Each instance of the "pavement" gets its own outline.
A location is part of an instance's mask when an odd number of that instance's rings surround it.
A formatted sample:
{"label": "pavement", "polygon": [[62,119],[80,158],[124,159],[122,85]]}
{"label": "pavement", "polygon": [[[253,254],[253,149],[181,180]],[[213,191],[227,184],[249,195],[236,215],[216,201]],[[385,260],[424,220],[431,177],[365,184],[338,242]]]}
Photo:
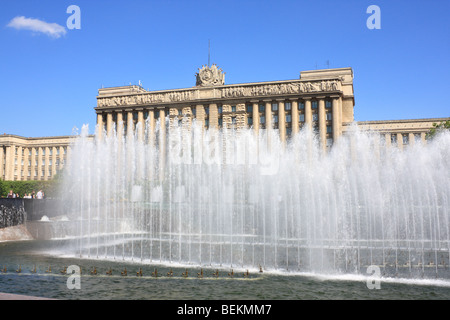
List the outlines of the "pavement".
{"label": "pavement", "polygon": [[54,299],[40,297],[38,297],[23,295],[14,294],[4,293],[0,293],[0,300],[56,300]]}

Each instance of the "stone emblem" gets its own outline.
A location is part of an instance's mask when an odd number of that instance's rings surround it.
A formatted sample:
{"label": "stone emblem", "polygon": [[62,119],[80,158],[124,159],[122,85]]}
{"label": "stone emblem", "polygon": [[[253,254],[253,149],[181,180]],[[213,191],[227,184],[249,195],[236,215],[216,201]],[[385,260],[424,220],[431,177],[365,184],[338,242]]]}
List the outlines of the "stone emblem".
{"label": "stone emblem", "polygon": [[225,74],[222,69],[218,69],[217,65],[214,64],[210,67],[206,65],[205,65],[200,68],[198,73],[196,73],[196,86],[212,86],[223,85],[225,84],[224,77],[225,79]]}

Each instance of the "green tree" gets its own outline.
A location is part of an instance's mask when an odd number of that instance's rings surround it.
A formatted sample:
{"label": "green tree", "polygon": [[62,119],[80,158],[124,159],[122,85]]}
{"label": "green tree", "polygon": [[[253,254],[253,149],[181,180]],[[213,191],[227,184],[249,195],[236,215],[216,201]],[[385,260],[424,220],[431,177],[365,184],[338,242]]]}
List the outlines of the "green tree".
{"label": "green tree", "polygon": [[443,131],[450,130],[450,120],[446,120],[448,121],[444,121],[438,124],[439,123],[433,123],[433,128],[430,129],[426,136],[426,139],[433,139],[438,133]]}

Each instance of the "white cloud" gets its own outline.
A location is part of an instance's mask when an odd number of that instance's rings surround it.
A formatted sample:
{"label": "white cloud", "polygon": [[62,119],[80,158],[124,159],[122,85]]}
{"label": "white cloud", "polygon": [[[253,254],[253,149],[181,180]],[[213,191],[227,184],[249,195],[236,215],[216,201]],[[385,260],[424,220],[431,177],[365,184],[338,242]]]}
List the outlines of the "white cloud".
{"label": "white cloud", "polygon": [[56,23],[48,23],[44,21],[37,19],[31,18],[27,18],[23,16],[17,16],[9,22],[8,26],[20,30],[30,30],[34,32],[44,33],[49,36],[54,38],[58,38],[66,34],[66,29],[62,26]]}

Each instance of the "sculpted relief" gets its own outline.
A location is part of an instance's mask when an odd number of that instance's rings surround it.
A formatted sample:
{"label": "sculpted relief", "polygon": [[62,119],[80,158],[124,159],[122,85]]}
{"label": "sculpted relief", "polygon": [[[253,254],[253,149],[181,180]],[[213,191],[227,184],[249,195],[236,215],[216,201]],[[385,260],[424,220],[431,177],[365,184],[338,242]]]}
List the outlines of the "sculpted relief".
{"label": "sculpted relief", "polygon": [[[274,95],[325,92],[332,92],[341,90],[341,80],[325,80],[319,81],[300,82],[300,81],[276,84],[267,84],[231,87],[213,89],[219,91],[218,98],[251,97],[269,96]],[[98,98],[98,107],[105,107],[124,106],[175,102],[184,101],[192,101],[198,99],[198,90],[194,89],[193,90],[177,91],[162,93],[143,93],[132,95],[103,98]]]}

